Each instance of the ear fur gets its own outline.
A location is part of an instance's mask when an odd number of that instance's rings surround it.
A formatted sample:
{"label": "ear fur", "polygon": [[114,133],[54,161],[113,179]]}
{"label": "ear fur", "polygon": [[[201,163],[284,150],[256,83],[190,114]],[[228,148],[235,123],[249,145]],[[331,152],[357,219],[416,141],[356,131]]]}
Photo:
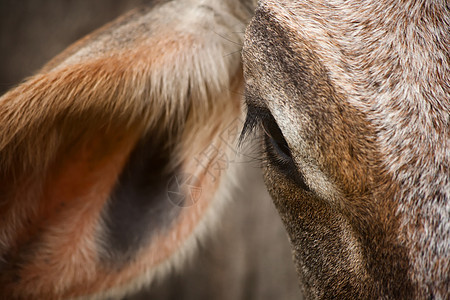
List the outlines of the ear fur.
{"label": "ear fur", "polygon": [[[214,141],[225,147],[219,135],[240,113],[240,96],[233,93],[241,88],[241,66],[238,52],[242,33],[246,15],[241,8],[233,8],[226,2],[212,1],[206,6],[193,1],[188,4],[172,1],[132,12],[82,40],[64,52],[35,75],[0,98],[0,269],[0,295],[20,299],[76,297],[90,295],[101,295],[106,290],[127,285],[144,274],[149,279],[160,264],[172,259],[195,230],[216,194],[221,182],[206,178],[207,168],[200,166],[192,159]],[[150,236],[141,235],[118,251],[111,250],[111,234],[129,224],[122,218],[134,204],[135,218],[153,218],[171,207],[164,195],[155,206],[148,204],[158,198],[146,197],[157,191],[164,194],[167,183],[178,172],[193,174],[202,190],[198,205],[167,214],[170,222],[144,222],[135,224],[152,227],[140,230],[156,232]],[[142,193],[126,207],[121,205],[135,189],[147,184],[154,190],[141,189]],[[126,228],[121,237],[135,234]],[[140,208],[148,210],[149,214],[140,214]],[[208,167],[216,157],[209,157]]]}

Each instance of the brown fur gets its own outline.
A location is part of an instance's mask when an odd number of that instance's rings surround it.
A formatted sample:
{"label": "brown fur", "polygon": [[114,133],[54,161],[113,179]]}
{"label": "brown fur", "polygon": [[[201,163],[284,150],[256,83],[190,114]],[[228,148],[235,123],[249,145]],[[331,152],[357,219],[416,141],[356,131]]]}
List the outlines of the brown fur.
{"label": "brown fur", "polygon": [[[439,67],[438,57],[448,57],[448,48],[440,47],[449,36],[441,31],[449,19],[449,12],[442,9],[442,2],[432,8],[440,12],[435,17],[445,22],[424,27],[407,18],[408,10],[398,5],[335,1],[333,5],[321,2],[303,3],[263,1],[247,30],[244,57],[247,101],[249,105],[267,107],[272,113],[288,143],[294,160],[311,191],[304,191],[287,176],[280,176],[280,171],[270,163],[266,168],[266,181],[290,236],[294,248],[297,267],[306,295],[311,298],[426,298],[431,297],[444,298],[448,296],[448,265],[440,258],[449,256],[448,233],[432,222],[425,226],[431,231],[423,237],[411,232],[406,240],[403,226],[412,215],[423,221],[442,218],[445,225],[449,223],[448,217],[442,217],[446,208],[444,193],[448,186],[448,177],[444,171],[448,156],[442,161],[434,160],[426,148],[431,147],[442,156],[445,147],[432,143],[447,136],[448,116],[442,106],[448,105],[448,84],[439,78],[448,78],[448,71]],[[415,68],[428,68],[421,65],[420,54],[412,52],[421,50],[420,41],[413,36],[388,39],[391,49],[385,53],[383,41],[378,38],[378,33],[393,30],[395,22],[403,22],[408,30],[430,34],[434,57],[429,58],[429,73],[423,74],[427,79],[407,80],[401,84],[399,78],[413,73]],[[420,140],[412,128],[422,130],[419,124],[403,124],[405,119],[419,120],[423,117],[434,120],[427,133],[429,141]],[[433,182],[417,179],[411,186],[411,179],[420,177],[423,171],[415,166],[417,159],[426,162],[431,169],[426,171],[439,182],[436,187]],[[404,136],[405,141],[414,140],[420,145],[417,151],[392,142],[399,136]],[[437,252],[409,247],[414,243],[421,243],[422,239]],[[395,51],[401,51],[399,59],[411,59],[407,65],[399,65],[392,56]],[[379,95],[381,85],[394,91],[390,99]],[[422,196],[411,201],[410,189],[420,189]],[[433,106],[435,110],[427,115],[417,106]],[[401,89],[421,91],[408,98],[397,99],[409,93]],[[393,171],[404,155],[409,155],[399,170]],[[424,264],[436,265],[432,273],[423,268]],[[401,111],[404,119],[393,117],[396,110]],[[427,4],[423,2],[423,16],[427,18]],[[407,171],[402,179],[398,175],[402,169]],[[426,90],[434,88],[433,98]],[[371,55],[377,51],[382,53],[377,57]],[[363,18],[368,22],[358,27]],[[383,22],[391,17],[394,23]],[[427,30],[436,30],[434,36]],[[386,119],[379,119],[384,112]]]}
{"label": "brown fur", "polygon": [[[216,212],[218,200],[224,196],[231,171],[215,169],[218,152],[201,165],[194,158],[212,144],[227,155],[232,141],[223,140],[221,134],[231,122],[241,116],[240,95],[243,82],[240,57],[229,55],[239,50],[243,38],[242,31],[254,1],[193,1],[160,1],[129,13],[84,38],[56,57],[37,74],[0,98],[0,247],[0,297],[20,299],[102,298],[120,297],[148,283],[174,266],[179,267]],[[261,1],[246,34],[243,55],[247,105],[266,109],[271,114],[285,140],[295,170],[283,171],[278,164],[270,131],[263,125],[267,163],[264,167],[265,181],[290,237],[296,266],[305,295],[313,299],[350,298],[365,299],[430,298],[443,299],[448,297],[449,268],[448,195],[450,185],[448,176],[449,80],[449,37],[450,13],[445,2],[409,1],[268,1]],[[196,175],[202,193],[195,206],[184,208],[167,222],[155,223],[149,241],[133,244],[133,251],[109,255],[108,233],[108,207],[123,173],[142,139],[150,137],[167,162],[153,170],[161,179],[181,171]]]}
{"label": "brown fur", "polygon": [[[221,180],[213,180],[205,175],[206,169],[195,164],[192,157],[201,151],[224,130],[229,123],[239,116],[240,100],[229,89],[240,89],[242,79],[239,62],[225,65],[223,61],[217,62],[204,57],[218,55],[227,60],[226,54],[235,45],[215,34],[213,40],[205,40],[197,34],[167,27],[159,31],[157,20],[162,18],[149,8],[132,13],[112,23],[69,49],[20,86],[4,95],[0,100],[0,166],[2,181],[2,219],[6,221],[1,228],[1,254],[3,258],[0,295],[21,299],[39,298],[54,299],[97,294],[101,298],[104,291],[113,288],[119,291],[137,280],[143,284],[141,277],[147,282],[155,276],[151,271],[175,255],[192,235],[212,201]],[[171,172],[176,168],[197,175],[202,191],[202,198],[194,207],[183,210],[172,227],[161,232],[125,266],[116,271],[99,259],[101,242],[104,229],[100,218],[113,187],[131,151],[141,137],[150,134],[157,140],[163,139],[162,149],[171,149],[173,154],[165,172]],[[176,10],[181,6],[176,2],[156,7],[166,12]],[[221,20],[214,17],[213,12],[205,9],[205,16],[212,24]],[[117,32],[120,41],[109,38],[110,32]],[[154,21],[148,25],[153,29],[144,28],[148,18]],[[185,20],[175,19],[174,24]],[[199,124],[210,123],[206,128]],[[197,22],[188,18],[185,22]]]}
{"label": "brown fur", "polygon": [[[255,49],[263,53],[276,45],[279,56],[293,59],[288,62],[279,61],[279,67],[294,66],[294,69],[275,71],[277,79],[263,73],[259,65],[268,65],[268,61],[256,60],[246,57],[248,62],[246,76],[271,83],[272,94],[282,92],[288,94],[281,103],[282,108],[289,107],[297,115],[311,121],[306,128],[300,122],[297,132],[305,138],[306,149],[298,153],[294,151],[294,156],[313,158],[319,167],[334,184],[340,195],[330,197],[327,202],[311,193],[300,192],[296,186],[278,178],[276,170],[267,166],[266,176],[273,197],[285,222],[296,250],[296,259],[299,265],[299,273],[305,286],[306,294],[312,298],[328,298],[336,295],[346,298],[367,298],[375,295],[379,284],[378,280],[386,280],[391,286],[399,276],[405,278],[408,262],[403,261],[404,251],[390,238],[398,227],[398,222],[394,216],[388,215],[397,208],[390,201],[391,186],[383,188],[383,182],[391,182],[378,167],[380,155],[370,138],[374,131],[372,127],[357,110],[346,104],[330,83],[323,68],[305,41],[291,40],[295,35],[273,25],[264,15],[255,14],[262,26],[251,25],[247,32],[265,36],[269,31],[273,36],[274,43],[268,43],[266,38],[260,40],[252,36],[252,48],[247,50],[246,55]],[[256,86],[247,85],[247,94],[259,105],[265,97],[259,93]],[[402,280],[403,287],[394,287],[400,295],[407,295],[410,288],[407,281]],[[303,78],[299,75],[294,75],[297,69],[305,70],[308,77]],[[291,50],[282,48],[294,43],[304,45]],[[287,82],[294,82],[294,86],[290,90]],[[331,248],[343,249],[335,253],[331,252]],[[397,246],[401,254],[393,254]],[[314,259],[314,265],[307,262]],[[302,58],[295,62],[294,57]],[[343,235],[348,237],[341,241]],[[393,267],[398,264],[399,270]],[[376,191],[384,188],[383,192]]]}

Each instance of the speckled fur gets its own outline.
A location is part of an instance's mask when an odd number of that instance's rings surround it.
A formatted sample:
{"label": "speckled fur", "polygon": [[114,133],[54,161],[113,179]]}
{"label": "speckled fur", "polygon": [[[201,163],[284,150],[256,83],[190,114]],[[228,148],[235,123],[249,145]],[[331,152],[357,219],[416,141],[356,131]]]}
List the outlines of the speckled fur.
{"label": "speckled fur", "polygon": [[[266,180],[294,244],[298,268],[307,294],[312,298],[329,298],[339,295],[367,298],[426,298],[447,299],[449,294],[450,254],[449,150],[450,86],[450,9],[445,1],[270,1],[262,1],[247,31],[244,52],[244,65],[247,87],[247,101],[270,109],[290,146],[296,162],[314,193],[306,195],[286,180],[279,179],[276,170],[269,166],[266,170]],[[328,236],[319,252],[310,236],[304,236],[308,229],[320,240],[325,232],[320,222],[331,230],[340,224],[344,227],[335,231],[336,236],[341,231],[352,237],[345,245]],[[356,259],[347,260],[327,254],[323,247],[339,247]],[[305,216],[305,209],[317,209],[316,215]],[[336,211],[319,222],[316,216]],[[322,189],[324,180],[329,188]],[[325,266],[317,263],[324,259]],[[350,289],[342,284],[353,285]]]}
{"label": "speckled fur", "polygon": [[[450,250],[449,114],[450,76],[450,10],[446,1],[346,1],[340,0],[312,1],[261,1],[246,34],[243,54],[247,104],[266,106],[271,111],[290,147],[296,166],[301,172],[310,191],[305,191],[271,164],[264,166],[266,183],[290,237],[300,281],[306,296],[312,299],[445,299],[449,298]],[[187,226],[164,236],[172,242],[154,246],[162,250],[149,257],[152,263],[119,276],[98,264],[97,255],[101,255],[102,235],[101,209],[107,200],[109,191],[132,148],[143,135],[152,134],[174,150],[168,170],[180,165],[192,166],[190,159],[204,144],[213,140],[230,119],[240,116],[238,98],[229,92],[241,86],[241,62],[238,55],[228,55],[239,50],[243,37],[242,32],[254,1],[187,0],[183,1],[158,1],[147,8],[129,13],[76,43],[46,65],[40,72],[0,98],[0,232],[0,297],[10,299],[61,298],[102,299],[123,296],[166,274],[171,268],[180,268],[195,249],[197,241],[217,224],[219,211],[236,170],[230,170],[211,191],[212,205],[187,216]],[[69,208],[58,196],[68,194],[77,196]],[[153,258],[164,251],[168,252],[163,261]]]}

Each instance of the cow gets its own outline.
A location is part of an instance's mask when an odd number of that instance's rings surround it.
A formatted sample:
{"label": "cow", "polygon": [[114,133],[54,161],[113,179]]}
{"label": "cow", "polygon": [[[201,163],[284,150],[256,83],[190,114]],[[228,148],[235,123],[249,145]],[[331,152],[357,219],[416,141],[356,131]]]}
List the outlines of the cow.
{"label": "cow", "polygon": [[[0,253],[1,257],[0,294],[5,299],[121,298],[167,275],[172,268],[181,269],[206,235],[223,226],[220,213],[237,186],[247,187],[240,177],[250,168],[239,160],[242,155],[260,162],[265,183],[288,234],[302,292],[307,299],[353,298],[372,299],[446,299],[449,295],[450,254],[449,153],[450,12],[446,1],[294,1],[208,0],[151,1],[75,42],[31,77],[0,97],[0,190],[1,200]],[[257,152],[246,149],[245,144],[255,145]]]}

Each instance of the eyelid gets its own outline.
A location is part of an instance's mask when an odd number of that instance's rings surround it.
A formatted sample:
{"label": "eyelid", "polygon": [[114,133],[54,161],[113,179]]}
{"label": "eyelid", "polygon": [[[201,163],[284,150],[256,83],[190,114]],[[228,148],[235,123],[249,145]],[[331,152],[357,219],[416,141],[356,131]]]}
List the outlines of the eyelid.
{"label": "eyelid", "polygon": [[[252,105],[248,105],[247,117],[242,131],[239,140],[240,143],[255,130],[261,130],[265,137],[270,140],[271,146],[266,145],[267,150],[270,150],[267,148],[273,148],[272,152],[275,151],[277,156],[284,161],[289,164],[292,159],[291,154],[289,147],[286,142],[284,137],[269,109],[263,107]],[[275,126],[282,140],[286,144],[284,148],[278,144],[279,138],[273,135],[273,133],[268,127],[270,126]]]}
{"label": "eyelid", "polygon": [[[240,143],[256,129],[262,129],[267,138],[273,139],[272,135],[268,132],[264,125],[270,122],[275,122],[276,126],[278,126],[269,109],[262,107],[248,104],[247,107],[248,109],[245,123],[239,139]],[[284,162],[278,161],[278,164],[276,159],[280,159],[280,154],[277,155],[277,157],[271,157],[272,153],[270,152],[271,150],[267,148],[268,145],[266,144],[266,148],[267,154],[269,159],[272,158],[272,162],[283,172],[289,177],[293,179],[303,190],[308,191],[312,191],[309,187],[305,182],[303,175],[299,171],[295,165],[290,153],[290,149],[288,147],[289,153],[288,157],[281,157]]]}
{"label": "eyelid", "polygon": [[277,141],[275,137],[266,131],[265,126],[262,126],[264,131],[265,132],[267,137],[270,141],[271,147],[277,154],[279,158],[286,162],[290,162],[292,159],[290,149],[286,146],[281,145],[280,146],[279,141]]}
{"label": "eyelid", "polygon": [[[273,138],[272,134],[270,134],[266,128],[266,126],[261,126],[263,131],[264,131],[264,132],[268,137]],[[264,123],[262,120],[261,123]]]}

